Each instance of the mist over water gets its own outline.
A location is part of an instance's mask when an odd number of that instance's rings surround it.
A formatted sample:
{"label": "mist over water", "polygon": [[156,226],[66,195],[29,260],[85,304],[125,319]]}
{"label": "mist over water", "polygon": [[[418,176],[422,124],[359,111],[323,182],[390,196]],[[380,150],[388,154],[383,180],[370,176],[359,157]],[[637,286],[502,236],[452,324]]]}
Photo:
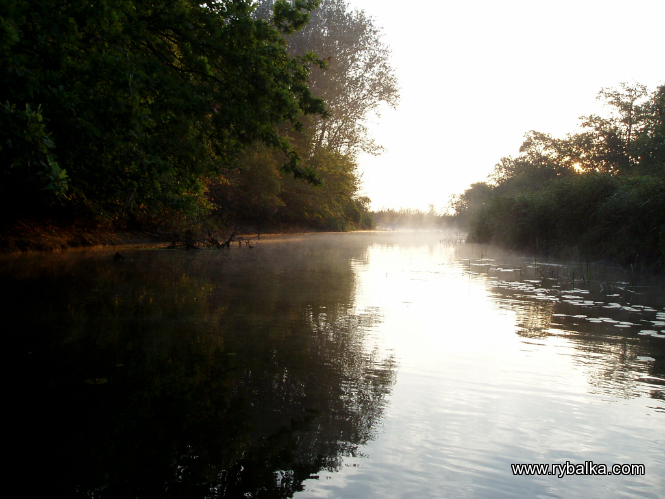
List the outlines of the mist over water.
{"label": "mist over water", "polygon": [[[40,475],[39,487],[77,497],[660,497],[665,489],[663,442],[665,423],[665,291],[662,280],[585,262],[570,265],[460,243],[446,232],[385,233],[381,232],[280,237],[260,242],[258,247],[215,251],[121,250],[127,261],[114,264],[113,249],[12,257],[0,259],[0,313],[12,327],[9,345],[18,391],[26,395],[15,413],[21,441],[16,468],[26,480]],[[645,464],[645,476],[513,476],[511,463],[561,464],[566,463]]]}

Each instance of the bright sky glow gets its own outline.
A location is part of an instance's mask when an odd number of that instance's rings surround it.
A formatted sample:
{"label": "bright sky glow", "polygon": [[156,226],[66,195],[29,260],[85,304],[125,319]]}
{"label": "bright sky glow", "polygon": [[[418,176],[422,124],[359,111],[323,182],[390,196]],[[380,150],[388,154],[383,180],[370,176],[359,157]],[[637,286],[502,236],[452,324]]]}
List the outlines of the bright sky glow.
{"label": "bright sky glow", "polygon": [[374,209],[403,207],[427,210],[430,202],[440,211],[447,203],[450,195],[461,192],[474,182],[484,181],[502,156],[516,155],[526,132],[535,130],[561,136],[574,131],[580,116],[603,111],[595,99],[600,87],[615,87],[621,82],[645,83],[651,92],[665,81],[662,22],[665,17],[665,0],[637,0],[628,3],[611,0],[501,1],[452,2],[445,0],[426,0],[419,2],[387,2],[383,0],[346,0],[351,7],[365,11],[383,29],[384,39],[393,51],[392,62],[400,81],[402,101],[396,111],[386,109],[380,118],[372,117],[370,128],[373,136],[387,151],[379,157],[363,156],[359,158],[364,193],[372,199]]}

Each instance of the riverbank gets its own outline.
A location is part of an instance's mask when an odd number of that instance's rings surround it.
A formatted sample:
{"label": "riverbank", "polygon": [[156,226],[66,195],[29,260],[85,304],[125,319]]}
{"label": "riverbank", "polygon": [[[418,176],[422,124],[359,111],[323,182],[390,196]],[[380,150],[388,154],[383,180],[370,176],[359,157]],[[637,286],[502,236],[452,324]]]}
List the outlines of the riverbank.
{"label": "riverbank", "polygon": [[158,237],[141,232],[115,232],[108,229],[97,229],[83,228],[75,226],[64,226],[46,223],[34,223],[27,221],[19,221],[1,232],[0,237],[0,253],[19,253],[33,251],[45,251],[49,252],[66,250],[72,248],[135,244],[147,244],[159,241]]}
{"label": "riverbank", "polygon": [[548,254],[566,258],[579,258],[589,260],[603,259],[627,266],[651,270],[665,267],[665,179],[649,176],[620,177],[608,174],[593,174],[589,173],[564,177],[545,182],[538,188],[506,190],[505,194],[499,186],[484,196],[483,203],[471,219],[468,242],[497,245],[515,250]]}
{"label": "riverbank", "polygon": [[[82,227],[74,225],[66,226],[47,223],[40,223],[21,220],[0,232],[0,253],[11,254],[38,251],[47,252],[62,251],[75,248],[132,245],[145,245],[167,243],[173,242],[173,232],[165,231],[115,231],[107,227],[98,228]],[[306,226],[296,225],[277,225],[257,229],[254,233],[258,233],[262,236],[282,235],[323,232]],[[216,231],[215,236],[222,240],[231,233],[231,229],[227,231]]]}

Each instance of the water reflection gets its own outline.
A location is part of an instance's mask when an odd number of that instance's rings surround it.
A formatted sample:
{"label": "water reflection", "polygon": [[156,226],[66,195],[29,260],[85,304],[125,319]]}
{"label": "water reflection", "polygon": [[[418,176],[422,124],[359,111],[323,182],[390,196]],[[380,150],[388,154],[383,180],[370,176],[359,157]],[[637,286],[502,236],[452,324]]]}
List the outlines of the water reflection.
{"label": "water reflection", "polygon": [[[358,272],[358,304],[383,304],[383,319],[379,329],[385,345],[397,353],[400,365],[399,380],[394,387],[381,436],[363,448],[367,458],[346,460],[344,467],[336,474],[322,473],[319,480],[308,480],[301,498],[426,497],[658,497],[665,486],[660,470],[664,464],[660,436],[665,428],[662,401],[651,396],[645,379],[623,379],[617,372],[616,362],[623,362],[621,369],[640,369],[661,378],[665,343],[644,342],[637,327],[631,330],[605,323],[593,332],[585,328],[599,325],[589,321],[568,327],[557,316],[562,295],[585,284],[572,279],[573,268],[561,267],[559,283],[545,270],[547,287],[542,280],[540,263],[486,248],[444,244],[436,236],[383,234],[368,242],[368,265]],[[513,476],[511,463],[561,464],[567,462],[645,463],[648,475],[637,477],[587,477]],[[661,283],[642,305],[655,309],[664,305]],[[622,345],[637,345],[641,354],[634,359],[615,350]],[[600,309],[604,315],[615,311],[603,308],[617,298],[607,296]],[[629,340],[617,343],[617,335]]]}
{"label": "water reflection", "polygon": [[[620,280],[626,276],[618,269],[604,268],[602,274],[575,284],[567,278],[574,270],[554,264],[544,263],[529,263],[517,262],[518,269],[505,269],[492,262],[485,268],[485,274],[499,307],[516,311],[517,334],[522,337],[543,340],[553,337],[566,338],[565,348],[575,349],[578,353],[569,353],[576,363],[585,369],[592,393],[606,394],[614,397],[627,398],[645,395],[657,399],[665,398],[665,367],[662,355],[664,345],[657,330],[645,330],[644,327],[658,327],[665,294],[662,283],[656,280],[644,285],[626,283]],[[584,269],[578,269],[578,275],[584,275]],[[639,276],[643,280],[649,280],[648,276]]]}
{"label": "water reflection", "polygon": [[[11,348],[19,391],[30,396],[17,409],[19,433],[25,436],[17,458],[28,477],[40,476],[39,489],[93,497],[503,497],[658,497],[665,488],[661,436],[665,428],[663,390],[665,375],[665,294],[662,283],[587,263],[570,266],[497,252],[491,248],[457,245],[434,234],[342,234],[277,240],[229,252],[127,251],[125,263],[113,263],[112,250],[2,259],[0,311],[12,327]],[[637,477],[590,477],[512,476],[510,463],[563,463],[645,463],[648,474]]]}
{"label": "water reflection", "polygon": [[289,497],[302,487],[302,481],[324,470],[338,470],[342,457],[356,455],[359,448],[373,438],[385,407],[385,399],[395,380],[396,365],[393,356],[380,354],[369,336],[378,318],[376,309],[358,310],[354,307],[354,272],[349,262],[362,258],[362,247],[334,248],[319,240],[317,244],[263,244],[259,251],[201,253],[126,251],[126,262],[117,265],[105,251],[9,259],[2,280],[2,317],[21,319],[13,334],[19,390],[32,396],[18,409],[19,430],[25,436],[20,461],[26,474],[40,462],[40,482],[49,492],[98,497]]}

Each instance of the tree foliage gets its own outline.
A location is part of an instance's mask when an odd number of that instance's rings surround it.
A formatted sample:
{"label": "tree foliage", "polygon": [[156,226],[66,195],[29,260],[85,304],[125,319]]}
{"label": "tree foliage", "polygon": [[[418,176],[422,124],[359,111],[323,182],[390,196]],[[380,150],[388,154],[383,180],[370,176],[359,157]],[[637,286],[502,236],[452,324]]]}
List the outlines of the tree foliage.
{"label": "tree foliage", "polygon": [[582,132],[568,135],[561,139],[533,131],[526,134],[518,156],[502,158],[490,177],[492,185],[477,183],[462,194],[453,198],[451,205],[459,221],[469,221],[470,241],[497,243],[517,249],[583,252],[629,263],[665,264],[665,102],[665,84],[650,94],[643,85],[622,83],[618,89],[604,87],[597,97],[606,104],[608,114],[581,117]]}
{"label": "tree foliage", "polygon": [[311,53],[293,57],[288,54],[284,35],[293,33],[304,25],[316,1],[275,2],[273,15],[267,21],[253,16],[254,4],[247,0],[219,0],[203,3],[192,0],[102,0],[88,3],[47,0],[11,0],[3,2],[0,13],[0,131],[2,195],[9,208],[19,212],[29,203],[58,196],[70,205],[83,206],[96,215],[116,216],[124,210],[140,208],[148,210],[177,209],[193,211],[201,209],[206,179],[229,170],[237,154],[255,140],[283,151],[282,167],[296,177],[316,182],[316,173],[300,164],[300,158],[287,139],[278,133],[276,126],[287,122],[299,128],[302,115],[326,115],[323,101],[313,96],[307,84],[312,64],[324,65]]}
{"label": "tree foliage", "polygon": [[650,94],[644,85],[622,83],[619,89],[604,88],[599,92],[598,99],[604,102],[608,110],[606,116],[594,115],[580,117],[582,132],[568,135],[560,140],[548,134],[534,131],[527,132],[519,156],[502,158],[490,176],[490,180],[502,191],[538,187],[544,182],[577,173],[602,172],[618,175],[651,174],[659,175],[664,172],[665,151],[665,85]]}
{"label": "tree foliage", "polygon": [[[274,152],[256,143],[237,159],[239,170],[221,175],[211,183],[211,199],[218,207],[216,215],[227,222],[240,218],[259,226],[262,222],[307,225],[329,230],[346,230],[352,228],[370,228],[374,225],[369,210],[369,200],[360,194],[361,181],[356,160],[358,152],[378,153],[381,149],[368,135],[365,121],[384,104],[395,106],[398,99],[396,78],[388,60],[390,53],[373,22],[365,13],[350,9],[345,2],[338,0],[323,0],[318,8],[311,12],[309,23],[300,31],[284,34],[290,56],[297,58],[313,52],[322,58],[324,65],[313,65],[308,84],[312,94],[326,101],[328,116],[312,114],[300,118],[301,126],[297,129],[281,125],[276,128],[302,159],[302,165],[316,173],[323,185],[315,188],[279,174]],[[268,20],[279,3],[272,0],[258,1],[255,18]]]}
{"label": "tree foliage", "polygon": [[358,228],[373,228],[373,221],[369,211],[369,200],[359,195],[360,181],[356,162],[347,156],[323,148],[306,159],[307,166],[315,170],[323,185],[315,185],[303,182],[281,172],[277,153],[273,150],[256,143],[239,157],[239,168],[218,177],[210,186],[210,195],[217,208],[215,215],[227,225],[241,219],[250,224],[259,226],[287,224],[304,225],[320,229],[340,231]]}
{"label": "tree foliage", "polygon": [[455,221],[457,225],[466,225],[469,221],[487,201],[492,195],[492,186],[484,182],[472,183],[469,189],[465,190],[464,193],[451,196],[448,205],[448,211],[454,213],[455,217]]}
{"label": "tree foliage", "polygon": [[[383,42],[381,31],[365,12],[353,9],[343,0],[322,0],[319,7],[311,13],[309,23],[301,30],[288,37],[288,50],[292,56],[297,57],[312,51],[326,61],[326,68],[314,67],[308,83],[314,95],[325,100],[330,114],[328,118],[314,117],[311,123],[314,151],[324,148],[354,157],[359,152],[379,154],[383,148],[369,137],[367,122],[373,116],[378,116],[383,105],[394,108],[399,102],[399,89],[396,75],[390,64],[390,48]],[[273,0],[262,0],[258,12],[265,16],[270,10]]]}
{"label": "tree foliage", "polygon": [[643,117],[640,132],[635,137],[632,143],[632,146],[636,152],[637,171],[641,173],[650,173],[661,176],[665,175],[665,85],[661,85],[649,98],[644,105]]}
{"label": "tree foliage", "polygon": [[587,173],[550,181],[538,190],[516,190],[506,194],[490,197],[471,220],[468,242],[493,243],[520,250],[558,252],[578,257],[603,258],[612,259],[622,264],[659,264],[665,268],[665,179],[651,176],[626,177],[602,173]]}
{"label": "tree foliage", "polygon": [[520,149],[520,154],[517,158],[505,157],[496,165],[490,178],[497,186],[509,182],[519,184],[534,184],[570,174],[574,171],[575,156],[573,152],[574,145],[568,141],[554,138],[551,135],[534,131],[525,134],[525,139]]}
{"label": "tree foliage", "polygon": [[640,84],[621,83],[619,88],[602,88],[597,97],[609,110],[606,116],[593,115],[580,117],[582,128],[589,129],[590,133],[585,134],[587,146],[582,156],[584,160],[584,169],[592,169],[596,171],[617,172],[626,172],[635,168],[638,162],[638,152],[634,145],[634,138],[644,132],[649,107],[645,105],[648,95],[647,88]]}

